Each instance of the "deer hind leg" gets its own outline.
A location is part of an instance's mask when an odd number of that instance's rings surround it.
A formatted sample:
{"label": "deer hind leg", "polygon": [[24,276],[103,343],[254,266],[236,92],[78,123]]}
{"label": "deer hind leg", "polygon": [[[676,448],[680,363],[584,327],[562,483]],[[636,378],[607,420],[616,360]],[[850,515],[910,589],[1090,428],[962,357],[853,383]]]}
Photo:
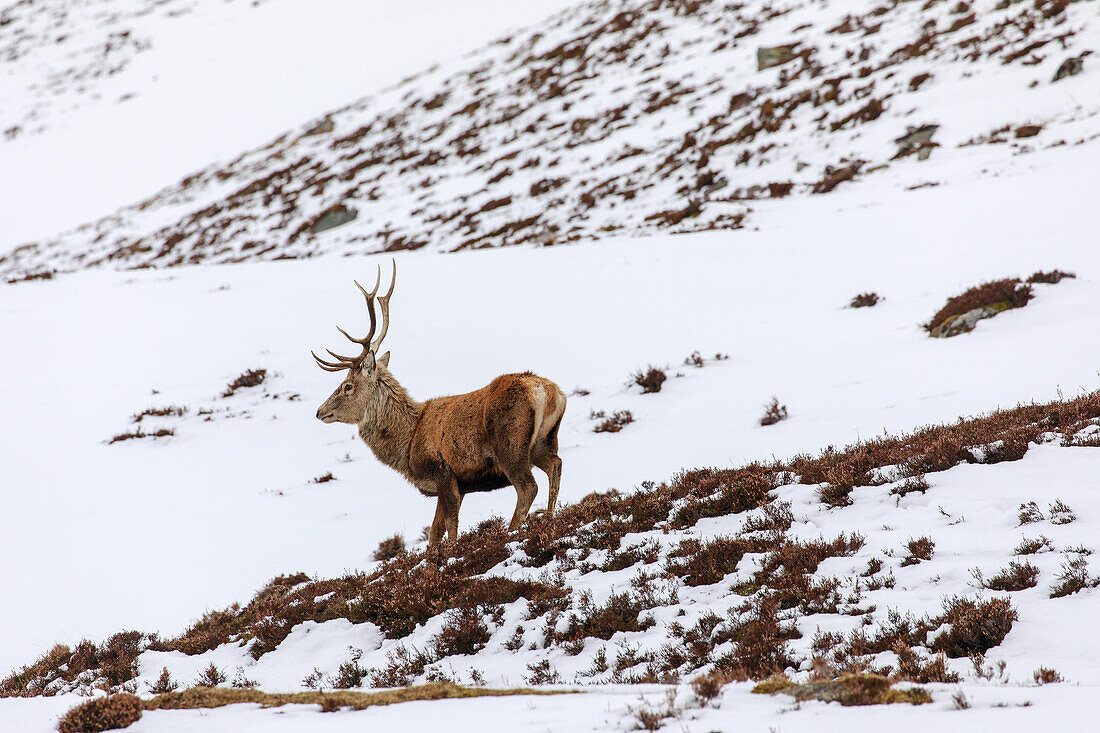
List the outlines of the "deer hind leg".
{"label": "deer hind leg", "polygon": [[547,475],[549,479],[549,490],[547,514],[552,518],[555,512],[556,502],[560,486],[562,463],[561,459],[555,454],[541,456],[535,461],[535,465]]}
{"label": "deer hind leg", "polygon": [[538,486],[531,471],[532,467],[531,455],[534,445],[538,419],[525,388],[516,388],[500,396],[508,408],[489,419],[488,430],[493,455],[499,468],[517,491],[517,505],[509,526],[510,531],[518,530],[527,516],[537,494]]}
{"label": "deer hind leg", "polygon": [[547,515],[552,518],[555,512],[557,498],[560,487],[562,461],[557,454],[558,448],[558,433],[561,417],[554,425],[543,442],[538,446],[538,450],[533,461],[535,465],[547,475],[549,480],[549,491]]}
{"label": "deer hind leg", "polygon": [[509,480],[516,489],[517,493],[517,505],[509,526],[510,532],[519,529],[528,514],[537,494],[538,487],[529,467],[523,468],[517,468],[511,470],[505,469],[505,473]]}

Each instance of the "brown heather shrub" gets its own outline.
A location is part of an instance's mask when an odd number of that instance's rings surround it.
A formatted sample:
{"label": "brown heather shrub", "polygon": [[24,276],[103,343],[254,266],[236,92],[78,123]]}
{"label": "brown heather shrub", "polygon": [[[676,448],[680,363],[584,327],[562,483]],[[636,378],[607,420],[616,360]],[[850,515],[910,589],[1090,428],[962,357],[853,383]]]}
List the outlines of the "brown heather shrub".
{"label": "brown heather shrub", "polygon": [[610,551],[606,560],[600,569],[605,572],[622,570],[638,564],[653,564],[660,558],[660,543],[654,540],[631,546],[619,551]]}
{"label": "brown heather shrub", "polygon": [[875,306],[881,298],[877,293],[871,292],[856,295],[850,300],[849,307],[853,308],[870,307]]}
{"label": "brown heather shrub", "polygon": [[173,436],[175,433],[173,428],[159,428],[150,432],[145,432],[140,427],[132,431],[117,434],[108,441],[108,445],[133,439],[156,438]]}
{"label": "brown heather shrub", "polygon": [[1045,517],[1036,502],[1032,501],[1025,504],[1022,503],[1019,508],[1018,516],[1019,526],[1026,524],[1044,521]]}
{"label": "brown heather shrub", "polygon": [[227,681],[227,676],[217,668],[212,661],[209,666],[205,668],[196,680],[195,685],[198,686],[215,687]]}
{"label": "brown heather shrub", "polygon": [[108,638],[101,646],[87,640],[82,640],[72,649],[64,645],[56,645],[40,659],[31,665],[22,668],[0,681],[0,697],[21,697],[56,694],[56,690],[48,689],[59,683],[71,683],[86,672],[92,671],[96,682],[114,690],[137,676],[137,658],[145,648],[146,636],[140,632],[129,631],[118,633]]}
{"label": "brown heather shrub", "polygon": [[172,406],[146,408],[141,412],[131,416],[131,423],[140,423],[146,417],[183,417],[187,412],[188,408],[180,406],[170,405]]}
{"label": "brown heather shrub", "polygon": [[1004,303],[1010,308],[1024,307],[1033,296],[1030,284],[1022,283],[1019,278],[1008,278],[1003,280],[990,281],[969,289],[960,295],[950,298],[925,326],[926,330],[931,331],[948,319],[981,307]]}
{"label": "brown heather shrub", "polygon": [[1067,596],[1085,589],[1100,586],[1100,578],[1093,578],[1088,575],[1088,563],[1084,556],[1080,556],[1064,562],[1061,573],[1057,576],[1059,580],[1051,589],[1050,598],[1057,598]]}
{"label": "brown heather shrub", "polygon": [[406,551],[406,546],[403,538],[399,533],[381,541],[372,556],[375,561],[385,561],[393,559],[397,557]]}
{"label": "brown heather shrub", "polygon": [[1063,279],[1076,277],[1075,273],[1066,272],[1056,269],[1050,272],[1038,271],[1028,277],[1027,282],[1032,283],[1057,284]]}
{"label": "brown heather shrub", "polygon": [[1012,561],[1007,568],[1003,569],[999,574],[990,579],[984,586],[989,589],[1000,591],[1018,591],[1033,587],[1037,584],[1039,569],[1027,562],[1021,563]]}
{"label": "brown heather shrub", "polygon": [[159,694],[177,691],[179,685],[172,678],[167,668],[163,666],[162,671],[157,680],[154,684],[149,687],[152,694]]}
{"label": "brown heather shrub", "polygon": [[526,683],[532,685],[539,685],[560,684],[561,680],[560,675],[551,666],[548,660],[543,659],[534,663],[528,664],[527,669],[531,674],[525,678]]}
{"label": "brown heather shrub", "polygon": [[489,629],[485,623],[481,609],[475,606],[451,611],[441,630],[432,640],[432,649],[437,659],[453,655],[466,655],[475,654],[486,645],[490,637]]}
{"label": "brown heather shrub", "polygon": [[716,645],[731,640],[735,645],[733,650],[715,659],[714,664],[718,668],[743,670],[751,679],[764,679],[795,664],[787,644],[788,640],[801,638],[801,634],[793,623],[782,621],[779,616],[780,609],[774,598],[765,593],[734,610],[735,620],[730,622],[729,627],[715,636]]}
{"label": "brown heather shrub", "polygon": [[738,563],[745,553],[754,551],[752,543],[739,538],[719,537],[704,543],[694,539],[689,539],[682,541],[679,549],[669,555],[666,567],[668,573],[684,579],[685,584],[691,586],[709,585],[721,581],[726,575],[735,571]]}
{"label": "brown heather shrub", "polygon": [[[564,613],[570,605],[570,592],[558,575],[522,583],[480,576],[511,555],[507,544],[518,539],[532,566],[558,559],[566,569],[580,566],[589,551],[618,551],[628,534],[686,525],[713,512],[736,511],[769,504],[770,487],[799,480],[804,484],[824,483],[826,474],[840,472],[855,486],[885,484],[892,477],[876,469],[901,466],[903,476],[948,469],[960,462],[977,462],[969,447],[989,446],[1009,434],[1035,439],[1048,430],[1071,436],[1100,416],[1100,391],[1069,400],[1021,406],[897,436],[873,439],[844,448],[741,468],[687,470],[665,484],[645,483],[630,495],[612,491],[589,494],[576,503],[562,505],[552,521],[537,515],[530,518],[516,536],[510,536],[500,519],[482,523],[448,546],[449,561],[445,566],[421,553],[408,553],[371,572],[314,582],[304,575],[275,579],[247,604],[209,613],[176,639],[149,641],[148,649],[199,654],[233,639],[246,642],[256,658],[274,648],[298,622],[337,619],[377,622],[389,638],[400,638],[427,619],[452,609],[477,605],[494,606],[525,597],[533,618],[552,612]],[[816,580],[769,561],[771,572],[759,575],[739,590],[757,602],[768,593],[777,612],[785,608],[840,608],[832,579]],[[703,659],[714,645],[732,640],[733,627],[743,634],[748,615],[742,612],[735,620],[713,631],[714,639],[694,639],[686,650],[696,669],[709,663],[733,670],[740,666],[758,680],[771,659],[778,666],[785,647],[778,643],[745,643],[720,659]],[[68,662],[73,650],[62,646],[0,682],[0,696],[47,694],[52,684],[78,674]],[[899,640],[912,647],[925,645],[928,632],[938,628],[942,620],[908,620],[891,611],[891,619],[871,639],[860,631],[843,644],[849,657],[890,651]],[[1100,582],[1088,575],[1083,557],[1051,593],[1069,593]],[[742,539],[765,543],[769,557],[782,543],[781,532]],[[894,579],[879,572],[867,580],[867,589],[893,587]],[[1031,544],[1025,541],[1018,550],[1039,550]]]}
{"label": "brown heather shrub", "polygon": [[898,669],[894,676],[896,680],[902,680],[925,684],[930,683],[954,683],[959,682],[961,678],[957,673],[951,672],[947,669],[945,655],[941,653],[926,661],[922,661],[911,647],[903,641],[899,640],[892,649],[899,659]]}
{"label": "brown heather shrub", "polygon": [[266,369],[249,369],[237,377],[228,384],[226,390],[220,395],[224,398],[232,397],[239,389],[256,387],[264,382],[267,373]]}
{"label": "brown heather shrub", "polygon": [[1025,538],[1018,544],[1014,550],[1014,554],[1019,555],[1024,555],[1035,554],[1041,552],[1054,550],[1054,546],[1052,541],[1043,534],[1038,537],[1030,540]]}
{"label": "brown heather shrub", "polygon": [[709,672],[694,678],[691,682],[692,691],[704,702],[708,702],[721,694],[722,688],[729,683],[747,681],[748,677],[744,670],[725,668],[716,668]]}
{"label": "brown heather shrub", "polygon": [[761,513],[756,516],[751,516],[744,522],[741,532],[746,533],[761,531],[769,531],[781,533],[789,530],[794,520],[794,516],[791,510],[791,503],[787,501],[766,503],[761,509]]}
{"label": "brown heather shrub", "polygon": [[689,489],[689,493],[672,522],[676,528],[691,527],[701,519],[728,515],[752,510],[767,505],[772,499],[773,484],[769,471],[759,464],[751,464],[741,469],[731,470],[708,469],[681,473],[674,481],[681,486]]}
{"label": "brown heather shrub", "polygon": [[985,653],[990,649],[1000,644],[1011,629],[1013,623],[1017,618],[1017,612],[1006,598],[993,598],[977,602],[971,599],[955,597],[945,602],[945,612],[940,621],[951,625],[950,630],[939,634],[932,643],[932,650],[945,653],[950,658],[968,657]]}
{"label": "brown heather shrub", "polygon": [[1037,685],[1051,684],[1063,682],[1064,678],[1056,670],[1044,667],[1040,667],[1033,672],[1033,679]]}
{"label": "brown heather shrub", "polygon": [[644,394],[660,392],[663,383],[667,380],[667,376],[664,371],[650,365],[647,369],[638,371],[631,374],[631,383],[641,388]]}
{"label": "brown heather shrub", "polygon": [[642,631],[653,626],[655,622],[651,619],[640,620],[639,617],[645,606],[636,595],[629,593],[612,593],[605,605],[600,606],[594,605],[587,598],[583,599],[579,614],[570,614],[567,630],[555,634],[555,640],[559,642],[569,642],[591,637],[608,640],[617,632],[627,632]]}
{"label": "brown heather shrub", "polygon": [[[610,416],[603,420],[594,427],[593,431],[599,433],[605,432],[614,433],[621,431],[624,426],[635,421],[630,410],[623,410],[617,411]],[[602,412],[598,416],[603,417]]]}
{"label": "brown heather shrub", "polygon": [[768,426],[773,425],[788,418],[788,412],[786,406],[779,404],[777,398],[773,396],[770,402],[765,405],[765,411],[763,415],[759,420],[760,426]]}
{"label": "brown heather shrub", "polygon": [[917,564],[922,561],[930,560],[933,555],[935,545],[933,541],[926,536],[915,539],[910,539],[906,545],[907,553],[900,565],[904,567]]}
{"label": "brown heather shrub", "polygon": [[133,695],[124,693],[101,698],[97,698],[81,704],[69,710],[61,719],[58,725],[58,733],[93,733],[124,728],[141,718],[143,706],[140,699]]}

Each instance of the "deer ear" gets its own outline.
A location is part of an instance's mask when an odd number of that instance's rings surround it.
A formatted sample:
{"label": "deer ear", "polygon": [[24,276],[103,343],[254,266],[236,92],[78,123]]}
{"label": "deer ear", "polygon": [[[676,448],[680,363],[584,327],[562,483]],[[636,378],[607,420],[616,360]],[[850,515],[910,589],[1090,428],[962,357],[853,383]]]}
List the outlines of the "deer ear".
{"label": "deer ear", "polygon": [[390,357],[390,352],[388,351],[378,359],[378,364],[384,367],[388,368]]}
{"label": "deer ear", "polygon": [[368,373],[374,369],[376,361],[375,356],[373,352],[368,352],[361,365],[360,372],[366,372]]}

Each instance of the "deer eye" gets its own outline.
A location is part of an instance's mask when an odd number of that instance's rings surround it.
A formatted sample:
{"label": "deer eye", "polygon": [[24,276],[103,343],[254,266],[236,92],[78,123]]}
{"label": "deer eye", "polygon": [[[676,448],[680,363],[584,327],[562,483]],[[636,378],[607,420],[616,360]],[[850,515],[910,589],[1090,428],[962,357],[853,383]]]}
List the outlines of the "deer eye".
{"label": "deer eye", "polygon": [[352,391],[352,386],[349,382],[349,384],[345,384],[343,390],[346,393]]}

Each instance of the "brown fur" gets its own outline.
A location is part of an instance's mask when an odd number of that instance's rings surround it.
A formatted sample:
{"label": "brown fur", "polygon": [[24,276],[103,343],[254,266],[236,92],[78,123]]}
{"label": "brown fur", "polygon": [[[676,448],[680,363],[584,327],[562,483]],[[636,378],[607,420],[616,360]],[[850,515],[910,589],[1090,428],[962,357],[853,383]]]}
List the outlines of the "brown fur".
{"label": "brown fur", "polygon": [[318,410],[317,417],[323,421],[357,424],[359,435],[380,461],[402,474],[425,495],[437,497],[437,509],[429,536],[429,546],[437,546],[445,529],[451,541],[457,537],[458,514],[464,494],[512,486],[517,490],[517,504],[509,529],[518,529],[527,515],[538,491],[531,467],[537,467],[550,477],[548,512],[553,516],[560,484],[561,471],[557,435],[566,404],[565,393],[554,383],[529,372],[499,376],[484,388],[464,394],[434,398],[421,403],[412,399],[388,369],[389,352],[376,360],[373,353],[367,354],[362,364],[349,370],[347,378]]}

